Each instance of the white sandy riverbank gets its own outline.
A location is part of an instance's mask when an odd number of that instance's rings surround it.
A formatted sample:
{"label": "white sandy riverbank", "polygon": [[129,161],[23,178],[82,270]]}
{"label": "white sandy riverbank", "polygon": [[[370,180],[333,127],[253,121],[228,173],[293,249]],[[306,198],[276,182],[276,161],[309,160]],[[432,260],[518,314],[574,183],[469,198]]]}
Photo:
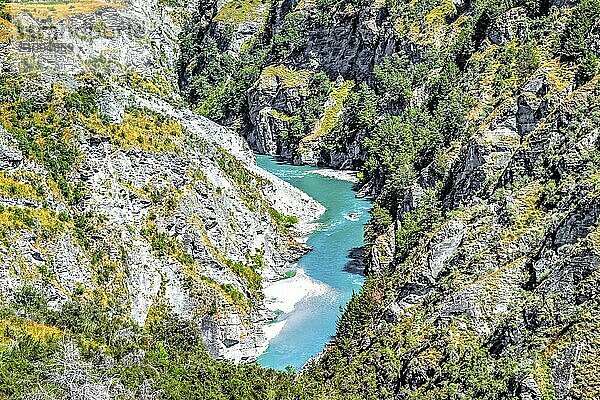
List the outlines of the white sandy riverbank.
{"label": "white sandy riverbank", "polygon": [[358,175],[357,171],[344,170],[324,169],[320,169],[310,172],[316,174],[326,177],[346,181],[354,183],[358,183]]}
{"label": "white sandy riverbank", "polygon": [[[298,269],[294,277],[288,278],[273,282],[264,288],[265,300],[266,307],[271,311],[286,314],[292,312],[298,303],[307,298],[324,294],[328,289],[327,285],[308,276],[303,269]],[[281,320],[265,325],[264,332],[268,340],[272,339],[280,333],[285,324],[285,320]]]}

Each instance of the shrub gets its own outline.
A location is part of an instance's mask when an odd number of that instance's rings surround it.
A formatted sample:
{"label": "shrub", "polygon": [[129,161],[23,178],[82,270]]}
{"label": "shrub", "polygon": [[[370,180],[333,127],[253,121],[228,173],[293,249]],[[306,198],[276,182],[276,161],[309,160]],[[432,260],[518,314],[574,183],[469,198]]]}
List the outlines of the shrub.
{"label": "shrub", "polygon": [[285,231],[293,226],[299,222],[297,217],[292,215],[293,216],[288,216],[281,213],[275,209],[271,207],[268,208],[269,214],[280,230]]}
{"label": "shrub", "polygon": [[564,58],[575,60],[580,60],[589,53],[589,34],[592,27],[600,14],[600,0],[582,0],[574,9],[562,36],[561,51]]}

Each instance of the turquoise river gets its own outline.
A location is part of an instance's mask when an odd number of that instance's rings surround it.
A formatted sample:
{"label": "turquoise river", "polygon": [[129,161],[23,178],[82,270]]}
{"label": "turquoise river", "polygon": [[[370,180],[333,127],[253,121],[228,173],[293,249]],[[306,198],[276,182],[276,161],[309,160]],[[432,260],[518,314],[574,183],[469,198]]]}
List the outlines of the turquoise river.
{"label": "turquoise river", "polygon": [[257,361],[260,365],[280,370],[290,366],[298,369],[310,358],[320,353],[335,333],[337,320],[341,314],[340,309],[346,305],[354,291],[358,292],[363,282],[363,277],[351,268],[351,251],[363,245],[363,226],[368,221],[371,204],[368,200],[356,198],[350,182],[325,177],[315,173],[316,168],[305,166],[295,166],[278,162],[267,156],[257,156],[258,165],[263,168],[300,189],[318,201],[327,209],[318,222],[320,226],[308,237],[308,243],[314,249],[298,261],[298,268],[303,269],[308,276],[326,285],[326,290],[316,295],[307,297],[300,301],[291,312],[279,315],[278,321],[286,321],[283,329],[271,342],[267,350]]}

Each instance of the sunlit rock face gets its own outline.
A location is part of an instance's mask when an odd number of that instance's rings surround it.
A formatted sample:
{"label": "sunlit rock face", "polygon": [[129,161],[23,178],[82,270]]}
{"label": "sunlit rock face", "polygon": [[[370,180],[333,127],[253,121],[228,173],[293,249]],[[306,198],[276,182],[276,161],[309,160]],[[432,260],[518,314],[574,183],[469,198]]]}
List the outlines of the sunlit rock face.
{"label": "sunlit rock face", "polygon": [[[40,104],[22,117],[7,111],[0,133],[0,163],[2,167],[2,248],[0,292],[6,299],[30,285],[45,296],[56,310],[75,296],[105,296],[103,301],[125,310],[140,326],[145,324],[154,304],[165,303],[177,314],[199,325],[208,352],[215,357],[247,362],[259,356],[268,344],[262,326],[275,316],[263,306],[262,288],[282,276],[286,265],[304,251],[291,236],[306,233],[309,222],[323,212],[321,205],[282,181],[256,167],[253,154],[243,138],[187,109],[181,102],[177,87],[178,38],[184,18],[198,11],[198,5],[172,8],[155,1],[133,1],[124,6],[92,1],[82,9],[78,6],[40,4],[9,8],[14,28],[0,60],[3,70],[11,74],[3,77],[3,89],[2,106],[11,110],[23,103]],[[274,216],[295,215],[298,219],[297,232],[281,228]],[[31,143],[40,143],[42,152],[32,151]],[[21,125],[28,133],[19,135]],[[41,123],[53,131],[44,132]]]}

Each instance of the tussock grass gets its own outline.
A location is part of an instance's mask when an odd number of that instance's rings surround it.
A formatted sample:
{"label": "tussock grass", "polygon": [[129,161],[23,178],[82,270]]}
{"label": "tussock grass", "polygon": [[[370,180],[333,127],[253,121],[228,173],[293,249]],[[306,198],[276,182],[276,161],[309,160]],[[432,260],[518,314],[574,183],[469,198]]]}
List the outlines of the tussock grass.
{"label": "tussock grass", "polygon": [[123,4],[99,1],[80,1],[78,2],[53,2],[35,3],[31,2],[15,3],[8,3],[5,10],[8,15],[15,15],[21,13],[28,13],[34,18],[40,19],[44,18],[63,19],[67,18],[73,15],[92,13],[104,7],[110,7],[123,8]]}

